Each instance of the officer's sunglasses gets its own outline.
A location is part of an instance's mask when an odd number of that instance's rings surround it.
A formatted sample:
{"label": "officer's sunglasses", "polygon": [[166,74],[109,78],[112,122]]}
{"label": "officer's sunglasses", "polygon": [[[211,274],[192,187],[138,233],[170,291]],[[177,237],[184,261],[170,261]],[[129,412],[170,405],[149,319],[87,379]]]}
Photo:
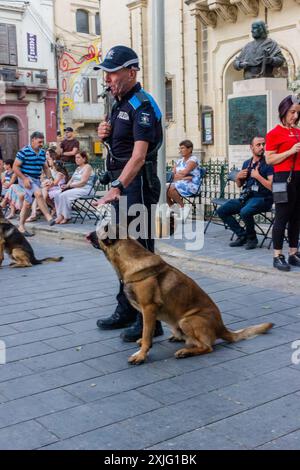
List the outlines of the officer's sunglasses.
{"label": "officer's sunglasses", "polygon": [[300,104],[300,94],[296,94],[298,95],[291,95],[291,100],[293,104]]}

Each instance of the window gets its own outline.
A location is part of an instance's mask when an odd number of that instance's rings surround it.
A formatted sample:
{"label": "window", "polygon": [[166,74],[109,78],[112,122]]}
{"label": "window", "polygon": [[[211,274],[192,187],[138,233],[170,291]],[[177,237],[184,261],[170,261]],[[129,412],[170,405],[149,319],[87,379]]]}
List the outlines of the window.
{"label": "window", "polygon": [[80,9],[79,8],[76,12],[76,30],[77,32],[89,34],[89,15],[87,11]]}
{"label": "window", "polygon": [[0,23],[0,65],[8,65],[17,66],[17,50],[16,31],[16,27],[15,25]]}
{"label": "window", "polygon": [[83,93],[83,99],[85,103],[98,103],[98,83],[96,78],[87,78],[87,76],[84,80]]}
{"label": "window", "polygon": [[95,78],[91,78],[90,81],[90,95],[91,99],[90,102],[93,103],[98,103],[98,86],[97,79]]}
{"label": "window", "polygon": [[173,83],[171,79],[166,79],[165,85],[166,89],[166,120],[173,120]]}
{"label": "window", "polygon": [[95,18],[95,33],[96,35],[100,35],[101,34],[100,19],[100,14],[98,13],[96,13]]}
{"label": "window", "polygon": [[204,93],[207,94],[208,92],[208,30],[207,26],[201,23],[202,31],[202,77],[204,89]]}

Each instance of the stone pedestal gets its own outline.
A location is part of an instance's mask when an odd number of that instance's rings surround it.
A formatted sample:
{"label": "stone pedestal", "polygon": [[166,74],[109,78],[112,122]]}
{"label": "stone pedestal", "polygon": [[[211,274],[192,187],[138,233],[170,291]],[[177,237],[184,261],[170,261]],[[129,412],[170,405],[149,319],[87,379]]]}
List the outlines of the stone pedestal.
{"label": "stone pedestal", "polygon": [[264,137],[268,131],[278,124],[278,106],[281,100],[289,94],[286,79],[280,78],[258,78],[233,82],[233,94],[228,96],[227,111],[228,109],[228,145],[229,167],[235,166],[241,168],[242,163],[251,156],[249,145],[252,138],[258,135]]}

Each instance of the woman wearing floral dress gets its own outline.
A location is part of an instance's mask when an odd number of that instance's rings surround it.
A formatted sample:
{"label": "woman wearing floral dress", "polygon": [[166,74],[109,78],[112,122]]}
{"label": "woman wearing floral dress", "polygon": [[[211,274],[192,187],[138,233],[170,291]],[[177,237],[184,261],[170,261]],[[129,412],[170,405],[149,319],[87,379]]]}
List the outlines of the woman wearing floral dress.
{"label": "woman wearing floral dress", "polygon": [[197,193],[201,182],[201,176],[202,174],[199,161],[198,161],[197,157],[192,155],[193,149],[193,143],[189,140],[184,140],[179,145],[180,153],[182,157],[174,166],[172,172],[172,182],[167,185],[167,202],[170,207],[177,203],[180,208],[181,215],[184,219],[188,215],[189,207],[184,208],[183,197],[190,196]]}

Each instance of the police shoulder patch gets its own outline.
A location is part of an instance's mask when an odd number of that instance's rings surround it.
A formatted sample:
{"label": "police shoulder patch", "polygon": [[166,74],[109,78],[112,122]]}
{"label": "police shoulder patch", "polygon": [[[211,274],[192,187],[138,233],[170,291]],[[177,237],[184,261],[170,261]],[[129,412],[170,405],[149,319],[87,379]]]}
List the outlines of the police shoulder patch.
{"label": "police shoulder patch", "polygon": [[147,112],[141,112],[138,117],[138,124],[145,127],[151,127],[151,114]]}

